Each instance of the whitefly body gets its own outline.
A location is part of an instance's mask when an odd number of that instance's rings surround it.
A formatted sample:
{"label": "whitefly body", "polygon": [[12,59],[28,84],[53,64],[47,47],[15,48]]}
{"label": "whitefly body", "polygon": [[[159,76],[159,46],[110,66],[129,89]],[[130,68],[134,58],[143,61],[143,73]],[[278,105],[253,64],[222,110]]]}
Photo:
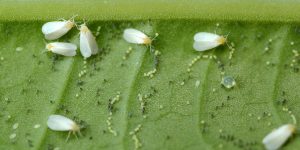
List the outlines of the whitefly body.
{"label": "whitefly body", "polygon": [[282,125],[282,126],[276,129],[270,133],[265,137],[264,138],[262,142],[267,150],[276,150],[280,148],[288,139],[290,137],[295,133],[296,129],[295,125],[289,124],[285,124],[287,125]]}
{"label": "whitefly body", "polygon": [[69,133],[66,139],[66,142],[69,139],[71,131],[76,137],[77,137],[75,133],[78,132],[80,136],[81,135],[80,131],[80,127],[72,120],[68,118],[61,115],[50,115],[47,121],[47,124],[50,129],[56,131],[69,131]]}
{"label": "whitefly body", "polygon": [[46,49],[54,53],[66,56],[74,56],[76,55],[76,51],[77,47],[76,45],[71,43],[57,42],[52,42],[54,43],[49,43],[46,45]]}
{"label": "whitefly body", "polygon": [[199,32],[194,35],[194,39],[193,48],[198,51],[204,51],[212,49],[219,46],[220,45],[222,45],[226,43],[226,38],[222,36],[216,34],[205,32]]}
{"label": "whitefly body", "polygon": [[96,40],[92,33],[85,24],[84,24],[80,26],[80,51],[83,56],[83,57],[87,58],[91,56],[92,55],[97,54],[99,50],[98,47]]}
{"label": "whitefly body", "polygon": [[50,40],[54,40],[59,38],[66,34],[75,24],[74,21],[68,20],[64,20],[66,21],[57,21],[49,22],[45,23],[42,27],[42,31],[45,36],[45,39]]}
{"label": "whitefly body", "polygon": [[129,28],[130,29],[125,29],[123,34],[123,38],[128,42],[130,43],[139,44],[149,45],[153,42],[152,41],[147,35],[140,31],[135,29]]}
{"label": "whitefly body", "polygon": [[66,117],[59,115],[50,115],[47,122],[48,127],[52,130],[57,131],[79,131],[80,128],[79,127],[74,121]]}

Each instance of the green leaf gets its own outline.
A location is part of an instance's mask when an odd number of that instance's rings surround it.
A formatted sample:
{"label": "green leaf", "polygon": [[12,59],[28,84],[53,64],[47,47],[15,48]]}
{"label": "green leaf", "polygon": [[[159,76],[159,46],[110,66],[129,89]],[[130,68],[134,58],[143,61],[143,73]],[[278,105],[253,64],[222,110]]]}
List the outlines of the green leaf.
{"label": "green leaf", "polygon": [[[261,142],[264,136],[275,128],[287,123],[293,123],[292,114],[299,120],[299,110],[299,57],[295,58],[292,50],[296,50],[300,47],[299,38],[299,3],[295,1],[253,1],[254,10],[249,8],[250,2],[226,1],[221,0],[212,2],[154,1],[153,4],[147,1],[104,1],[100,2],[91,0],[84,3],[75,0],[70,6],[70,1],[55,1],[43,2],[31,0],[32,1],[0,1],[0,97],[1,101],[0,110],[0,149],[89,149],[135,149],[137,143],[142,145],[139,149],[263,149]],[[76,57],[64,57],[45,52],[45,41],[40,29],[45,21],[62,17],[67,18],[78,13],[77,20],[86,19],[89,28],[94,32],[101,27],[97,41],[102,51],[85,62],[79,52]],[[130,44],[122,39],[123,30],[129,27],[139,29],[154,38],[155,33],[160,33],[152,45],[160,52],[158,70],[152,79],[143,75],[153,69],[153,58],[147,46]],[[46,123],[50,114],[59,114],[73,119],[85,127],[82,131],[83,136],[77,138],[73,134],[66,143],[68,132],[58,132],[50,130]],[[228,35],[228,44],[206,52],[197,52],[192,48],[194,34],[201,31],[215,32],[221,35]],[[230,90],[221,85],[222,71],[236,79],[237,85]],[[78,31],[74,29],[58,41],[79,42]],[[300,146],[299,137],[295,136],[285,145],[284,149],[296,149]],[[120,91],[120,100],[113,105],[111,120],[110,118],[109,101],[118,95]],[[199,56],[204,57],[217,56],[218,59],[202,58],[195,62],[188,73],[189,64]],[[142,101],[146,103],[144,113],[138,95],[145,96]],[[109,131],[108,119],[112,123],[110,127],[118,133],[116,137]],[[235,49],[232,59],[229,59],[232,43]],[[135,130],[140,125],[140,129],[133,135],[129,133]],[[126,56],[126,51],[131,47],[132,51]],[[16,138],[10,138],[11,134],[16,134]],[[86,72],[83,76],[79,76],[82,72]]]}

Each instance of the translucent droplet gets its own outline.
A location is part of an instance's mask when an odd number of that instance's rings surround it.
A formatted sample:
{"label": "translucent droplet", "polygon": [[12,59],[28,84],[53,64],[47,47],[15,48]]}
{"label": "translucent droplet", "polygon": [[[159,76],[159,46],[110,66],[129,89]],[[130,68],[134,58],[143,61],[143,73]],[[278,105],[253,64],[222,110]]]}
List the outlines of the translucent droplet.
{"label": "translucent droplet", "polygon": [[235,79],[231,76],[225,76],[224,78],[223,76],[221,83],[224,87],[229,88],[231,88],[235,86],[236,84]]}

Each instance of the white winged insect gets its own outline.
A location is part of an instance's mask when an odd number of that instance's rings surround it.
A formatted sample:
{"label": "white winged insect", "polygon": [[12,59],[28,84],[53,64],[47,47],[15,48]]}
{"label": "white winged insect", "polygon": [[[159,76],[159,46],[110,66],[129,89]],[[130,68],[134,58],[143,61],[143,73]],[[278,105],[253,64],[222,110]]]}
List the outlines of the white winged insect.
{"label": "white winged insect", "polygon": [[68,141],[68,140],[70,136],[71,132],[77,137],[76,134],[77,131],[81,136],[80,130],[80,126],[78,125],[72,120],[66,117],[59,115],[50,115],[47,122],[48,127],[52,130],[57,131],[69,131],[66,141]]}
{"label": "white winged insect", "polygon": [[157,33],[156,33],[154,38],[151,39],[151,38],[144,33],[136,29],[130,28],[124,30],[123,37],[127,42],[135,44],[140,44],[145,45],[150,47],[150,51],[153,55],[154,59],[154,65],[156,69],[158,63],[158,59],[156,55],[155,54],[154,47],[153,49],[152,43],[159,34]]}
{"label": "white winged insect", "polygon": [[276,150],[280,148],[288,139],[288,138],[294,134],[296,130],[296,126],[292,124],[286,124],[276,129],[270,133],[265,137],[264,138],[262,142],[267,150]]}
{"label": "white winged insect", "polygon": [[227,42],[227,38],[226,37],[211,33],[205,32],[199,32],[194,35],[194,41],[193,48],[198,51],[206,51],[224,44]]}
{"label": "white winged insect", "polygon": [[49,22],[45,23],[42,27],[42,31],[45,36],[45,39],[50,40],[54,40],[59,38],[66,34],[72,28],[76,25],[74,21],[74,17],[73,17],[69,20],[57,21]]}
{"label": "white winged insect", "polygon": [[127,29],[125,29],[124,32],[123,37],[127,42],[137,44],[151,45],[153,39],[150,39],[147,35],[140,31],[135,29],[129,28]]}
{"label": "white winged insect", "polygon": [[77,47],[76,45],[71,43],[57,42],[54,42],[46,44],[46,49],[54,53],[66,56],[74,56],[76,55],[76,51]]}
{"label": "white winged insect", "polygon": [[88,58],[89,57],[93,54],[93,55],[98,53],[99,50],[98,47],[96,40],[92,33],[88,28],[85,23],[80,26],[80,51],[84,58]]}

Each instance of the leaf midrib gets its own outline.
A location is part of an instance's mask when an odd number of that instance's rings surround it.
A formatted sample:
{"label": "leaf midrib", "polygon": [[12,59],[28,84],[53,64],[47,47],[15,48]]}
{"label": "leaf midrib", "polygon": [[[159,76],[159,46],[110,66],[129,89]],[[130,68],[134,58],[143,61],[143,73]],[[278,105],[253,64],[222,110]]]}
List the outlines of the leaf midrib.
{"label": "leaf midrib", "polygon": [[143,53],[141,59],[140,57],[140,62],[138,68],[135,70],[134,75],[131,81],[130,82],[130,86],[128,94],[125,99],[126,101],[124,108],[126,108],[123,110],[125,110],[123,117],[125,124],[124,130],[123,133],[121,140],[122,142],[121,141],[122,148],[123,150],[127,149],[124,147],[126,147],[125,145],[126,137],[128,130],[128,120],[127,116],[128,112],[128,106],[129,100],[134,91],[134,86],[136,82],[137,77],[140,72],[140,71],[145,59],[145,55],[147,51],[146,49]]}
{"label": "leaf midrib", "polygon": [[[69,82],[70,84],[69,80],[71,80],[70,76],[73,71],[74,63],[75,65],[74,60],[76,58],[71,58],[70,61],[72,61],[68,67],[67,75],[62,85],[63,88],[62,89],[58,95],[55,102],[57,102],[54,104],[56,104],[53,108],[50,115],[55,113],[60,104],[64,101],[62,99],[64,96],[65,92],[67,89]],[[41,149],[42,145],[46,138],[46,134],[48,129],[48,126],[45,126],[42,132],[44,132],[40,135],[42,135],[41,138],[38,139],[37,146],[34,148],[37,150]]]}

